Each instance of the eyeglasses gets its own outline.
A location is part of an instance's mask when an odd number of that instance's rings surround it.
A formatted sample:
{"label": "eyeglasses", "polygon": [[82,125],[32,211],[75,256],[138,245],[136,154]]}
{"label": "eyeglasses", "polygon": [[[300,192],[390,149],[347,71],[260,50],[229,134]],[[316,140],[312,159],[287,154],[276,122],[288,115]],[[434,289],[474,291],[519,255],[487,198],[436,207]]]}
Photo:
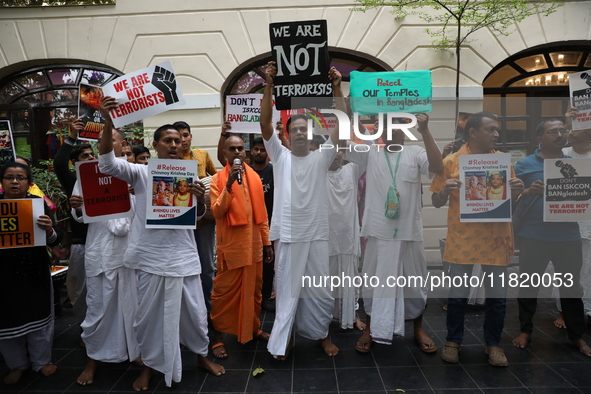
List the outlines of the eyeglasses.
{"label": "eyeglasses", "polygon": [[547,134],[553,136],[555,136],[559,134],[564,135],[566,135],[571,131],[565,128],[560,128],[558,129],[552,129],[547,131]]}
{"label": "eyeglasses", "polygon": [[3,180],[11,182],[15,180],[15,179],[20,182],[26,181],[29,179],[26,177],[20,176],[16,176],[7,175],[3,176]]}

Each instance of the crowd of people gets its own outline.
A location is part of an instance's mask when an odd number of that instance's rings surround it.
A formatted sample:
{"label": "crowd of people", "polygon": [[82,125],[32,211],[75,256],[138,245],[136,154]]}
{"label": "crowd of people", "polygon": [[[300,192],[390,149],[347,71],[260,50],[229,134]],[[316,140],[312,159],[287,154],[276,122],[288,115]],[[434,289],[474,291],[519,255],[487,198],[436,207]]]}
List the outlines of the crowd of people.
{"label": "crowd of people", "polygon": [[[98,143],[99,171],[128,182],[134,216],[84,224],[82,188],[68,164],[96,159],[91,145],[76,141],[83,122],[77,120],[55,158],[54,169],[71,204],[71,251],[67,282],[68,295],[81,328],[81,344],[86,350],[88,362],[77,379],[79,385],[92,385],[101,363],[133,362],[143,367],[132,388],[147,391],[154,371],[162,373],[167,386],[182,379],[181,343],[199,356],[199,366],[215,376],[224,375],[224,367],[207,358],[209,352],[219,360],[228,357],[223,334],[233,334],[241,344],[253,340],[266,341],[269,353],[278,360],[285,360],[294,346],[294,334],[316,341],[329,358],[339,353],[328,332],[333,320],[342,328],[363,330],[354,348],[363,354],[371,351],[373,343],[391,344],[395,336],[405,336],[405,321],[412,320],[414,340],[423,353],[439,351],[421,323],[427,300],[426,286],[321,286],[307,285],[303,278],[354,278],[427,277],[422,218],[422,177],[430,178],[433,207],[449,205],[444,259],[452,278],[470,275],[476,264],[487,274],[484,329],[485,351],[492,366],[505,367],[509,363],[500,344],[506,309],[506,285],[503,281],[518,239],[520,272],[542,274],[551,260],[556,273],[571,273],[575,286],[559,288],[560,306],[570,343],[591,358],[591,349],[582,338],[586,315],[591,317],[591,222],[543,222],[542,192],[544,159],[591,156],[591,130],[568,131],[578,110],[571,108],[565,118],[542,121],[537,130],[538,149],[506,172],[489,172],[460,179],[459,156],[477,154],[495,154],[500,128],[495,116],[486,112],[475,113],[467,120],[465,142],[455,153],[449,145],[441,153],[430,131],[428,114],[416,114],[420,144],[406,144],[403,129],[383,134],[383,144],[368,144],[362,149],[354,142],[340,139],[338,124],[327,139],[308,139],[308,116],[295,114],[284,124],[273,125],[273,93],[276,65],[269,62],[260,114],[261,137],[253,141],[251,165],[247,165],[245,144],[227,122],[222,125],[217,156],[223,166],[218,172],[206,150],[192,149],[191,126],[182,121],[161,126],[154,132],[152,148],[158,159],[197,160],[199,180],[179,179],[173,184],[162,181],[148,183],[149,148],[129,145],[123,133],[113,127],[109,111],[118,105],[113,97],[103,97],[100,109],[106,121]],[[1,249],[0,258],[14,262],[11,275],[2,275],[0,290],[9,302],[0,327],[0,350],[10,370],[3,383],[15,384],[29,367],[47,376],[57,371],[50,358],[53,333],[53,294],[45,247]],[[483,200],[506,199],[531,206],[517,235],[509,223],[466,223],[460,221],[460,192],[464,181],[465,199]],[[451,287],[447,307],[447,338],[440,355],[445,362],[458,363],[470,286]],[[198,222],[196,230],[145,228],[147,202],[161,206],[195,206]],[[33,181],[28,164],[9,163],[0,168],[2,199],[30,198]],[[531,342],[538,287],[520,288],[518,305],[521,332],[511,343],[525,349]],[[49,207],[36,224],[45,231],[47,246],[58,244],[61,236]],[[333,86],[336,108],[347,113],[339,71],[332,67],[328,74]],[[259,317],[262,308],[275,313],[271,333],[263,332]],[[367,321],[361,321],[357,312],[362,298]],[[377,119],[374,130],[381,129],[385,119]]]}

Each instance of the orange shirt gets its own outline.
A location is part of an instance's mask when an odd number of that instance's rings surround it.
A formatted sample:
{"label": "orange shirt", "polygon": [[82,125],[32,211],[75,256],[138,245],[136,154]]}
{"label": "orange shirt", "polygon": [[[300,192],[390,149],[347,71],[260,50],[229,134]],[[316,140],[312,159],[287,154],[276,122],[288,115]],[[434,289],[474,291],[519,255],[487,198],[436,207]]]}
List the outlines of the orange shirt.
{"label": "orange shirt", "polygon": [[[509,265],[510,258],[513,254],[513,237],[511,223],[460,223],[459,190],[453,190],[449,197],[449,202],[447,226],[448,227],[443,260],[447,262],[458,264],[478,264],[504,266]],[[446,157],[443,162],[445,170],[435,176],[429,190],[434,193],[438,193],[443,187],[447,179],[459,179],[459,155],[460,151]],[[500,243],[499,235],[506,235],[510,237],[510,243]],[[511,177],[515,176],[512,166],[511,168]],[[493,153],[501,153],[497,151]]]}

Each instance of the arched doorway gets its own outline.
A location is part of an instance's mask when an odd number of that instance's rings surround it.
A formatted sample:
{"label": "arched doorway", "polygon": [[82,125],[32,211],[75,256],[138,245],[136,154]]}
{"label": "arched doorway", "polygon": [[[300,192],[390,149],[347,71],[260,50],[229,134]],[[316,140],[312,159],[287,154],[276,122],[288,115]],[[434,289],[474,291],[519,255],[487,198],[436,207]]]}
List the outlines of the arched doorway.
{"label": "arched doorway", "polygon": [[61,143],[59,135],[65,131],[73,119],[77,118],[79,86],[81,83],[100,87],[123,73],[109,67],[79,63],[69,63],[48,60],[46,64],[27,67],[0,79],[0,119],[6,119],[11,122],[17,155],[33,159],[33,164],[38,164],[39,160],[52,159]]}
{"label": "arched doorway", "polygon": [[530,48],[508,58],[492,69],[483,82],[484,92],[484,110],[497,114],[503,131],[498,144],[499,148],[512,153],[514,161],[531,153],[536,148],[534,128],[543,120],[557,117],[562,118],[569,105],[569,89],[568,80],[571,73],[591,69],[591,41],[568,41],[543,45]]}
{"label": "arched doorway", "polygon": [[[272,60],[271,52],[267,52],[256,57],[252,58],[238,66],[228,77],[222,87],[222,107],[226,113],[225,109],[226,95],[232,95],[258,93],[262,94],[264,90],[265,72],[268,62]],[[343,92],[347,95],[351,71],[364,71],[368,72],[383,71],[392,71],[392,68],[386,63],[377,58],[364,53],[336,47],[329,47],[330,65],[335,67],[342,73]],[[250,145],[256,137],[261,135],[245,134],[243,137],[247,150],[250,150]]]}

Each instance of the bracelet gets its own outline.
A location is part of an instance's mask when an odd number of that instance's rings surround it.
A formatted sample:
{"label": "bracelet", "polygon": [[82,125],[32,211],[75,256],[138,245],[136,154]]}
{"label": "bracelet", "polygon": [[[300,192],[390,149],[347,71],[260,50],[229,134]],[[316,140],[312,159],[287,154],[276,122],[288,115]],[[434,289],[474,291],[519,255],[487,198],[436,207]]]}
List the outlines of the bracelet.
{"label": "bracelet", "polygon": [[227,139],[229,135],[229,133],[221,133],[221,137],[223,137]]}

